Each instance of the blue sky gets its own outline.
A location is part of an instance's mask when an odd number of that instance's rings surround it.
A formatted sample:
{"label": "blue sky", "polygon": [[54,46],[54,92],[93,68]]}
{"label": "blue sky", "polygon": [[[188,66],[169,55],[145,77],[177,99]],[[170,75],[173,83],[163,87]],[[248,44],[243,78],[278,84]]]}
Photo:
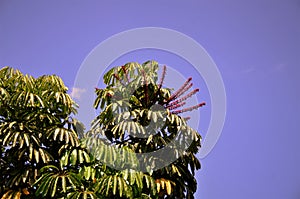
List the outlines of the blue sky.
{"label": "blue sky", "polygon": [[[256,198],[291,199],[300,199],[300,148],[299,144],[300,136],[300,80],[299,76],[300,54],[300,0],[226,1],[204,1],[200,0],[180,1],[140,1],[136,0],[118,1],[50,1],[52,2],[1,0],[0,5],[0,66],[12,66],[32,75],[55,74],[60,75],[68,87],[72,88],[78,70],[84,59],[93,48],[109,37],[125,30],[150,26],[168,28],[184,33],[202,45],[216,63],[224,81],[227,97],[227,115],[222,135],[212,152],[202,160],[202,169],[197,172],[198,186],[196,198],[211,199],[227,198],[240,199]],[[178,69],[185,77],[196,76],[194,82],[201,90],[198,99],[211,102],[205,83],[187,62],[169,53],[149,49],[124,55],[113,63],[120,64],[124,61],[143,61],[153,59]],[[205,135],[210,115],[210,105],[201,110],[201,125],[200,130]]]}

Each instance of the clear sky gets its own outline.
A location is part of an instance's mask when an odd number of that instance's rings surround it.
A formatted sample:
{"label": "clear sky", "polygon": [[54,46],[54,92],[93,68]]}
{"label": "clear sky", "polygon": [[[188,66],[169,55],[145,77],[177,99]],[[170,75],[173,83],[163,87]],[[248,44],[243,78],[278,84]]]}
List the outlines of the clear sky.
{"label": "clear sky", "polygon": [[[68,87],[72,88],[78,70],[84,59],[93,48],[106,39],[115,34],[129,29],[151,26],[168,28],[184,33],[202,45],[216,63],[224,81],[227,97],[227,114],[224,128],[221,136],[212,152],[202,160],[202,169],[197,172],[198,186],[196,198],[205,199],[263,199],[267,198],[278,199],[300,199],[300,193],[300,87],[300,0],[264,0],[240,1],[236,0],[222,1],[213,0],[209,1],[197,0],[181,1],[177,0],[143,1],[139,0],[81,1],[26,1],[0,0],[0,67],[8,65],[19,69],[36,77],[45,74],[56,74],[62,77]],[[195,84],[202,90],[197,98],[208,102],[207,106],[201,110],[201,134],[205,135],[210,115],[209,95],[205,83],[187,62],[170,53],[149,49],[130,53],[119,58],[113,63],[118,64],[129,61],[144,61],[155,58],[159,63],[167,64],[179,70],[184,77],[193,76]],[[179,82],[174,80],[174,85]]]}

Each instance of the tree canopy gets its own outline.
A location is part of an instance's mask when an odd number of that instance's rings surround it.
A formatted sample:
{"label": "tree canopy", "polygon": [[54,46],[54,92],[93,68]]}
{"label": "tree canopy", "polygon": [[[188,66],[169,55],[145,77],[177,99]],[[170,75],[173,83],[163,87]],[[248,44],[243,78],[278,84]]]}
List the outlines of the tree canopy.
{"label": "tree canopy", "polygon": [[34,184],[39,176],[39,171],[44,165],[53,164],[57,164],[61,156],[63,149],[67,149],[79,146],[79,140],[75,129],[76,122],[70,115],[76,113],[76,104],[67,93],[67,88],[59,77],[53,75],[47,76],[47,75],[36,78],[28,75],[24,75],[18,70],[9,67],[5,67],[0,70],[0,141],[1,145],[0,182],[0,186],[2,198],[18,198],[22,196],[34,197],[34,193],[37,187]]}
{"label": "tree canopy", "polygon": [[200,147],[201,135],[189,126],[187,120],[181,114],[201,107],[206,103],[202,103],[183,109],[187,99],[199,91],[198,89],[190,90],[192,86],[191,77],[176,91],[163,86],[166,73],[166,67],[162,67],[162,73],[159,79],[158,68],[158,63],[154,61],[149,61],[142,64],[132,62],[111,69],[102,77],[106,87],[95,89],[96,98],[93,106],[100,112],[92,122],[92,128],[85,132],[81,123],[75,119],[77,105],[67,93],[68,90],[60,78],[54,75],[47,75],[36,78],[23,74],[17,70],[7,67],[0,69],[0,141],[1,145],[0,168],[0,199],[13,198],[150,198],[192,198],[197,188],[197,183],[195,177],[195,170],[200,169],[200,162],[195,156]]}

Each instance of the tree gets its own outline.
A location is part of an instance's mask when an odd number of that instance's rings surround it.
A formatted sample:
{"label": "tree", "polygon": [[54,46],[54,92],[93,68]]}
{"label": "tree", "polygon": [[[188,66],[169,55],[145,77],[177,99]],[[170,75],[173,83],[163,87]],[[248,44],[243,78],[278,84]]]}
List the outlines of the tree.
{"label": "tree", "polygon": [[[195,170],[200,169],[200,163],[195,156],[200,146],[201,136],[186,124],[187,119],[180,116],[181,113],[197,109],[206,103],[201,103],[194,106],[182,109],[182,107],[187,99],[200,90],[196,89],[186,94],[185,94],[192,86],[191,77],[175,92],[171,94],[171,89],[163,87],[163,83],[166,73],[166,67],[164,67],[160,81],[158,81],[158,64],[154,61],[148,61],[141,65],[137,63],[129,63],[122,66],[113,68],[104,75],[105,88],[96,90],[97,97],[95,101],[95,108],[100,108],[101,111],[94,121],[92,129],[89,133],[91,137],[98,137],[106,145],[101,144],[92,154],[100,159],[113,168],[121,169],[126,167],[124,162],[120,168],[119,156],[113,154],[120,153],[117,149],[127,148],[133,151],[136,155],[136,163],[132,169],[136,171],[143,171],[144,174],[150,176],[155,182],[155,187],[148,187],[148,190],[142,188],[136,192],[135,198],[142,194],[155,198],[193,198],[197,185],[194,175]],[[163,151],[151,156],[145,156],[144,154],[158,151]],[[109,157],[105,154],[111,151]],[[165,146],[169,150],[162,150]],[[143,184],[148,183],[143,179]],[[105,146],[107,150],[101,150]],[[157,189],[150,193],[153,188]],[[171,161],[166,162],[166,158]],[[104,186],[109,186],[109,183]]]}
{"label": "tree", "polygon": [[163,84],[166,73],[166,66],[163,70],[161,78],[158,82],[158,64],[152,60],[141,65],[137,63],[129,63],[123,66],[113,68],[104,75],[105,88],[96,90],[95,108],[101,111],[92,123],[92,127],[86,134],[81,123],[72,117],[76,112],[76,105],[67,93],[67,89],[60,78],[54,75],[35,78],[27,75],[23,75],[20,71],[7,67],[0,70],[0,174],[0,199],[13,198],[105,198],[192,198],[197,187],[193,172],[200,168],[200,163],[195,156],[200,146],[201,135],[187,125],[188,118],[180,117],[181,113],[196,109],[204,105],[203,103],[187,108],[181,109],[187,99],[196,93],[198,89],[185,94],[192,86],[191,77],[177,91],[173,92],[168,88],[164,88]]}
{"label": "tree", "polygon": [[[88,153],[85,143],[80,141],[79,137],[84,137],[83,132],[83,127],[80,122],[70,116],[76,113],[76,105],[67,93],[67,89],[60,78],[54,75],[34,78],[32,76],[24,75],[19,71],[6,66],[0,70],[0,162],[0,199],[40,198],[111,198],[117,196],[120,198],[133,198],[133,189],[139,189],[139,187],[146,187],[141,182],[141,178],[145,179],[154,187],[154,181],[149,177],[140,172],[136,172],[127,170],[117,174],[115,170],[108,167]],[[126,161],[129,162],[134,159],[125,149],[124,153],[128,153]],[[118,187],[110,185],[110,181],[119,183]],[[126,184],[126,179],[130,180],[130,184]]]}
{"label": "tree", "polygon": [[11,198],[36,198],[35,193],[38,186],[34,184],[37,179],[40,175],[40,170],[43,166],[51,164],[54,165],[59,165],[59,160],[65,150],[79,146],[79,140],[76,131],[76,125],[77,121],[70,116],[76,112],[76,105],[67,93],[67,88],[59,77],[52,75],[47,75],[36,78],[27,75],[23,75],[19,70],[15,70],[9,67],[5,67],[0,70],[0,142],[1,146],[0,169],[0,196],[2,199]]}

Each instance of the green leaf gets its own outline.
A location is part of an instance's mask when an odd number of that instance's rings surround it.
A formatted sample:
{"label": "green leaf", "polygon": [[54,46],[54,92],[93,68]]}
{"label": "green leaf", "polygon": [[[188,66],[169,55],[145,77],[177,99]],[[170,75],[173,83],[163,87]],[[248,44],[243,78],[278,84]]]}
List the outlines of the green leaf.
{"label": "green leaf", "polygon": [[65,176],[61,176],[62,183],[62,187],[64,194],[66,191],[66,180]]}
{"label": "green leaf", "polygon": [[36,162],[39,163],[39,151],[38,151],[35,149],[33,150]]}
{"label": "green leaf", "polygon": [[111,185],[111,181],[113,176],[108,176],[108,181],[106,185],[107,187],[106,192],[106,196],[110,195],[109,194],[109,192]]}
{"label": "green leaf", "polygon": [[23,136],[27,146],[29,146],[29,135],[25,133],[24,132]]}
{"label": "green leaf", "polygon": [[152,112],[152,118],[154,123],[158,122],[157,121],[157,116],[156,112]]}
{"label": "green leaf", "polygon": [[147,145],[152,141],[153,137],[152,133],[148,138],[146,144]]}
{"label": "green leaf", "polygon": [[119,192],[119,196],[122,197],[124,187],[124,183],[122,179],[123,178],[118,177],[118,181],[119,189],[118,187]]}
{"label": "green leaf", "polygon": [[76,165],[77,157],[78,159],[77,154],[77,149],[73,149],[72,153],[71,154],[70,160],[72,165]]}
{"label": "green leaf", "polygon": [[51,195],[52,199],[54,197],[56,192],[57,184],[59,178],[56,178],[53,185]]}
{"label": "green leaf", "polygon": [[17,140],[20,134],[20,132],[16,132],[14,136],[14,140],[12,146],[15,147],[17,142]]}
{"label": "green leaf", "polygon": [[116,192],[118,183],[118,179],[116,178],[119,178],[115,175],[112,177],[114,177],[113,188],[113,195],[116,195]]}

